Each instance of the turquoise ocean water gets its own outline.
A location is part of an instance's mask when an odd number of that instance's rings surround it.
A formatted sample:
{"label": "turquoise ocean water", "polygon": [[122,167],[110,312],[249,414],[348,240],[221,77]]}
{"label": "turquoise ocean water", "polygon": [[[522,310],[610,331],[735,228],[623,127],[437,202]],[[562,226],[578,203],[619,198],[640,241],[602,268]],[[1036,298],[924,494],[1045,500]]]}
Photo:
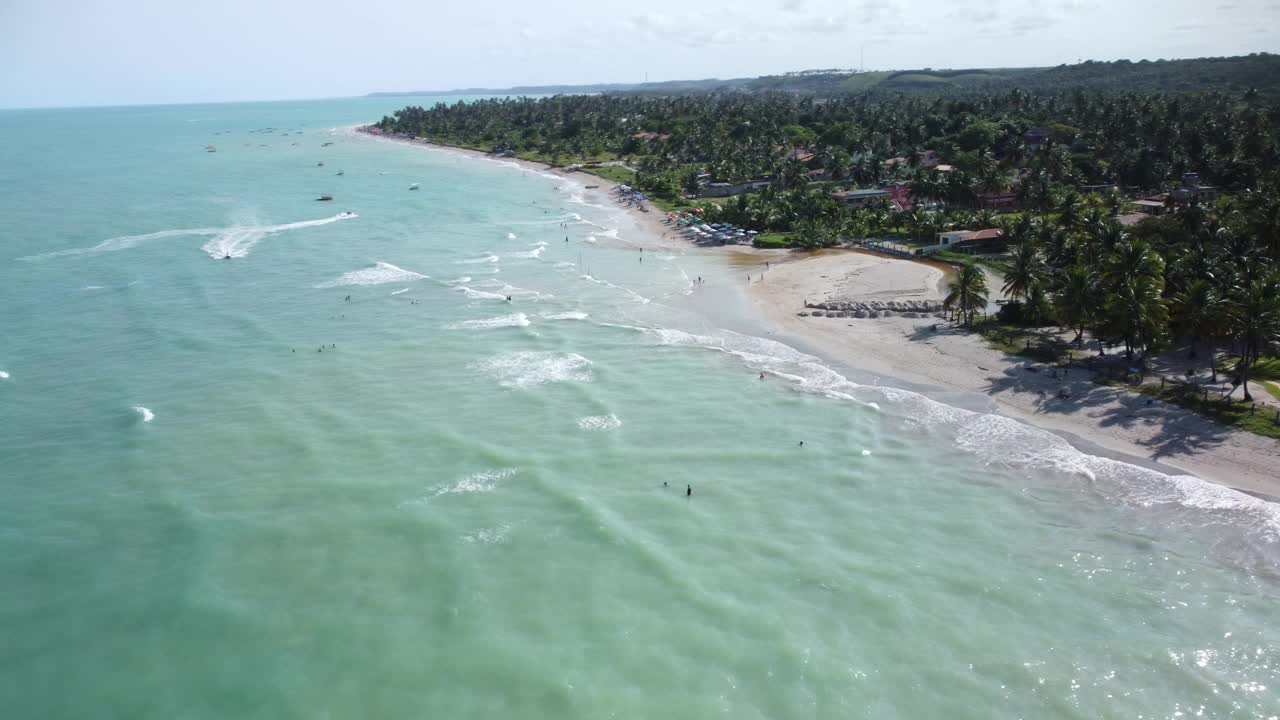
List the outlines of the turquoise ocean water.
{"label": "turquoise ocean water", "polygon": [[1055,437],[1000,418],[949,407],[905,391],[857,384],[828,363],[760,335],[736,290],[743,269],[685,246],[647,244],[629,219],[560,181],[510,165],[375,141],[340,130],[396,109],[395,98],[338,101],[0,112],[0,709],[3,718],[836,718],[1273,718],[1280,714],[1280,518],[1277,506],[1188,478],[1174,478],[1077,452]]}

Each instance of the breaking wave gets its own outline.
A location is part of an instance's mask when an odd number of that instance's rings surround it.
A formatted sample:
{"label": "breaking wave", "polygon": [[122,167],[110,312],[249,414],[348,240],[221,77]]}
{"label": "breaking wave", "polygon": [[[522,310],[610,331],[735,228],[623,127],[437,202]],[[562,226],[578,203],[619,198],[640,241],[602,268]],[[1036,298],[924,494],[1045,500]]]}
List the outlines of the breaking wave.
{"label": "breaking wave", "polygon": [[507,327],[524,327],[530,325],[528,317],[523,313],[516,313],[508,315],[500,316],[491,318],[456,322],[446,326],[446,329],[456,330],[465,329],[487,329]]}
{"label": "breaking wave", "polygon": [[1056,434],[1004,416],[953,407],[908,390],[857,384],[825,365],[823,361],[776,341],[722,330],[705,336],[663,327],[601,324],[637,331],[659,346],[683,347],[719,352],[735,357],[755,371],[767,372],[790,381],[797,389],[860,404],[868,409],[889,414],[928,438],[950,437],[955,446],[989,465],[1012,466],[1066,474],[1084,479],[1098,492],[1133,507],[1165,506],[1216,514],[1224,525],[1237,527],[1246,540],[1233,550],[1240,555],[1232,559],[1248,567],[1280,568],[1280,505],[1188,475],[1169,475],[1118,460],[1084,453]]}
{"label": "breaking wave", "polygon": [[532,250],[507,254],[507,257],[512,258],[540,258],[546,247],[540,246]]}
{"label": "breaking wave", "polygon": [[477,290],[464,286],[458,286],[457,289],[463,292],[468,299],[479,300],[496,300],[505,301],[507,297],[501,294],[490,292]]}
{"label": "breaking wave", "polygon": [[133,406],[131,409],[138,413],[141,417],[143,423],[150,423],[155,417],[154,413],[148,408],[140,406]]}
{"label": "breaking wave", "polygon": [[551,383],[566,382],[590,382],[592,362],[579,354],[536,351],[519,351],[500,354],[476,364],[472,367],[494,377],[503,387],[528,387]]}
{"label": "breaking wave", "polygon": [[500,469],[485,471],[466,476],[452,483],[446,483],[433,487],[429,495],[400,503],[399,507],[427,504],[431,499],[446,495],[489,492],[496,488],[500,481],[511,478],[518,473],[518,468],[504,468]]}
{"label": "breaking wave", "polygon": [[410,282],[427,278],[427,276],[384,262],[378,262],[373,265],[359,270],[349,272],[332,281],[316,285],[315,288],[329,288],[343,286],[365,286],[399,282]]}
{"label": "breaking wave", "polygon": [[489,253],[482,257],[455,261],[455,264],[471,264],[494,263],[498,262],[500,260],[499,256]]}
{"label": "breaking wave", "polygon": [[606,431],[615,429],[621,426],[622,422],[617,416],[613,414],[602,416],[590,416],[579,418],[577,424],[580,429],[594,431]]}

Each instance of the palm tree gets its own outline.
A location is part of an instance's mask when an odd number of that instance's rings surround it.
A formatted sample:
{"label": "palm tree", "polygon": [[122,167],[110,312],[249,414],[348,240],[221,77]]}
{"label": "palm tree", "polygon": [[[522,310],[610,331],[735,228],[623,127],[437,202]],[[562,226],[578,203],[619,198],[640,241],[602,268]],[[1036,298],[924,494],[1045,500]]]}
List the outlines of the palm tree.
{"label": "palm tree", "polygon": [[1256,276],[1247,283],[1240,284],[1232,289],[1228,307],[1230,327],[1241,340],[1241,359],[1237,368],[1238,374],[1237,378],[1244,393],[1243,400],[1251,403],[1252,397],[1248,388],[1248,372],[1262,348],[1280,338],[1280,273],[1270,272],[1264,275]]}
{"label": "palm tree", "polygon": [[1064,195],[1059,202],[1057,207],[1059,214],[1058,224],[1062,227],[1069,230],[1074,228],[1078,225],[1083,208],[1083,204],[1081,196],[1075,191],[1071,190]]}
{"label": "palm tree", "polygon": [[984,273],[974,263],[966,263],[960,271],[955,281],[950,284],[948,294],[944,300],[944,308],[958,312],[965,327],[971,324],[975,314],[986,307],[988,298],[988,290]]}
{"label": "palm tree", "polygon": [[1126,344],[1126,356],[1131,362],[1134,350],[1148,348],[1161,338],[1167,328],[1168,310],[1162,296],[1164,285],[1163,273],[1164,261],[1145,241],[1125,239],[1118,243],[1109,258],[1102,278],[1109,291],[1106,306],[1117,326],[1121,329]]}
{"label": "palm tree", "polygon": [[[1219,327],[1218,306],[1219,298],[1215,287],[1209,280],[1199,278],[1192,281],[1184,290],[1173,297],[1173,307],[1174,315],[1180,330],[1190,337],[1189,359],[1197,358],[1197,343],[1204,337],[1212,333],[1215,327]],[[1210,351],[1211,358],[1213,353],[1211,346]]]}
{"label": "palm tree", "polygon": [[1018,300],[1026,297],[1031,287],[1043,278],[1046,270],[1044,263],[1037,249],[1031,241],[1025,241],[1015,247],[1011,253],[1011,262],[1009,270],[1004,275],[1004,284],[1002,289],[1011,299]]}
{"label": "palm tree", "polygon": [[1084,328],[1091,323],[1100,304],[1099,295],[1098,274],[1084,262],[1077,262],[1067,270],[1061,279],[1053,299],[1055,312],[1060,322],[1076,331],[1075,343],[1079,348],[1083,341]]}

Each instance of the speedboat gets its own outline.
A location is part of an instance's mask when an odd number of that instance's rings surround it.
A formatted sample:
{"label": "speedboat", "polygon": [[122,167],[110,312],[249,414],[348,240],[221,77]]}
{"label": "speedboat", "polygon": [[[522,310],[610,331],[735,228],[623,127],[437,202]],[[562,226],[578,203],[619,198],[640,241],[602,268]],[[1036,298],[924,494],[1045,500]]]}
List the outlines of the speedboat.
{"label": "speedboat", "polygon": [[325,194],[317,198],[317,201],[329,201],[333,200],[333,196]]}

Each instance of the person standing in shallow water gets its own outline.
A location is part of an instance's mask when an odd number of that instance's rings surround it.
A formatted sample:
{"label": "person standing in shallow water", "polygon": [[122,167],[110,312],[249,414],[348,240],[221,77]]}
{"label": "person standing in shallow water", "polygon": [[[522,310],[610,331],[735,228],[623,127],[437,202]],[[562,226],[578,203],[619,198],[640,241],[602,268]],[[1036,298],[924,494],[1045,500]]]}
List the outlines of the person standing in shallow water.
{"label": "person standing in shallow water", "polygon": [[692,496],[692,492],[691,485],[687,485],[687,491],[686,495],[687,497],[691,497]]}

